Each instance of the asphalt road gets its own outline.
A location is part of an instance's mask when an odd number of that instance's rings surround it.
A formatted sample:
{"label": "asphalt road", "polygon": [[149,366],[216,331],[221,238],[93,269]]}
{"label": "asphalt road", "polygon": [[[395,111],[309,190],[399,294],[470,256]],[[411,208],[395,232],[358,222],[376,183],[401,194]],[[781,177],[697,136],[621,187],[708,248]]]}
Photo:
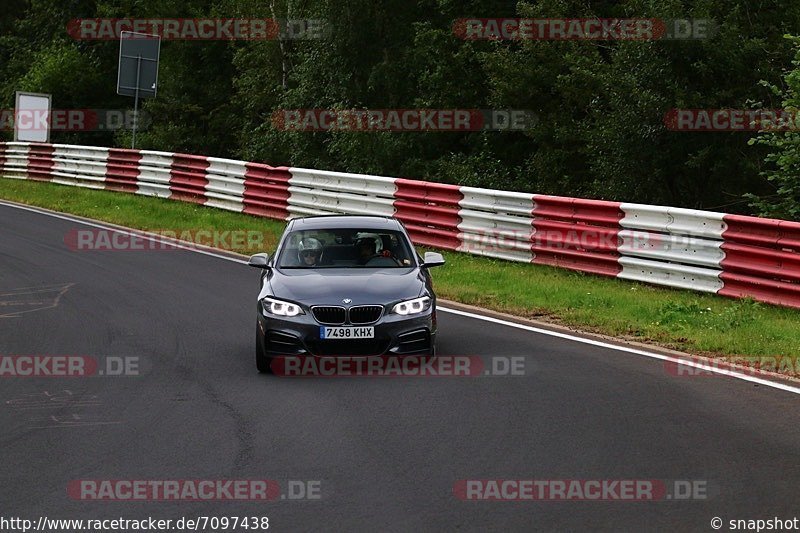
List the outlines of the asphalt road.
{"label": "asphalt road", "polygon": [[[735,519],[792,518],[798,509],[800,430],[797,394],[725,377],[688,378],[671,375],[661,361],[447,313],[440,312],[440,355],[524,356],[525,377],[291,379],[257,374],[253,362],[254,307],[259,273],[243,264],[187,251],[72,252],[65,244],[65,234],[84,225],[0,204],[0,355],[83,355],[98,358],[138,358],[141,376],[69,378],[0,378],[0,517],[175,519],[185,516],[268,516],[273,530],[406,531],[562,530],[711,531],[710,518]],[[454,496],[454,482],[466,479],[638,479],[691,480],[707,486],[707,499],[647,501],[462,501]],[[275,479],[286,497],[290,481],[319,481],[318,500],[278,499],[270,502],[80,501],[68,496],[69,482],[82,479],[119,480],[210,479]]]}

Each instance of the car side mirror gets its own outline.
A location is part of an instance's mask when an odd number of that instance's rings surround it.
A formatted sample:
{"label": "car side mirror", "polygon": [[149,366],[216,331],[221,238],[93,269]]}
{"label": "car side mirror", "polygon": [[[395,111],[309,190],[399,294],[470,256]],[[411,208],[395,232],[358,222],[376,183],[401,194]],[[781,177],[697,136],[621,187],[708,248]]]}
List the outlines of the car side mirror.
{"label": "car side mirror", "polygon": [[267,269],[271,268],[269,265],[269,253],[257,253],[259,254],[252,255],[249,260],[248,263],[249,266],[263,269]]}
{"label": "car side mirror", "polygon": [[445,264],[445,260],[442,254],[435,252],[425,252],[422,266],[428,268],[432,267],[441,266]]}

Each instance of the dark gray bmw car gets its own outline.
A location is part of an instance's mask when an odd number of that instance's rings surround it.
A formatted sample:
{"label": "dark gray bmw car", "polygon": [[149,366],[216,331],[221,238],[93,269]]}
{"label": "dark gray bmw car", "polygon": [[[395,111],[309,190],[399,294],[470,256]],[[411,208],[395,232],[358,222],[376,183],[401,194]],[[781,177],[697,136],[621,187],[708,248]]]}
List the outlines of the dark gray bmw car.
{"label": "dark gray bmw car", "polygon": [[273,257],[265,253],[253,255],[248,264],[263,269],[257,307],[256,363],[259,372],[268,372],[273,358],[281,356],[336,356],[435,355],[436,323],[436,300],[428,268],[445,264],[441,253],[426,252],[424,260],[417,254],[402,223],[391,217],[371,216],[329,215],[293,219],[288,223]]}

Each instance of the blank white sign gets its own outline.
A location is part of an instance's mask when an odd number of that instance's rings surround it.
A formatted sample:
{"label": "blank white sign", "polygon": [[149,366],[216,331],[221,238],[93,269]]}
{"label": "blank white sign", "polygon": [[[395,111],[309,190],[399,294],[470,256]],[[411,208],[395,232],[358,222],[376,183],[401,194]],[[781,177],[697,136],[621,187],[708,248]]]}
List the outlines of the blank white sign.
{"label": "blank white sign", "polygon": [[29,142],[49,142],[50,124],[51,95],[21,92],[17,91],[16,96],[16,102],[14,122],[14,141]]}

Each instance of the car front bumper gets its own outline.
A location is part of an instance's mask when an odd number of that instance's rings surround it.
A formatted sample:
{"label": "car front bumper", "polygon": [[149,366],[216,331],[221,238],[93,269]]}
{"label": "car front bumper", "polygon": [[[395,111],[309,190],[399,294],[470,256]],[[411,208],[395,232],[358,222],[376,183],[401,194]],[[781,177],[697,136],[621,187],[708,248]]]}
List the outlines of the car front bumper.
{"label": "car front bumper", "polygon": [[262,343],[263,352],[269,357],[284,355],[311,356],[369,356],[392,355],[431,355],[435,344],[436,326],[435,304],[426,312],[411,316],[405,316],[394,314],[385,314],[375,323],[365,325],[374,328],[374,339],[321,339],[320,328],[325,326],[317,322],[309,313],[290,318],[276,317],[264,314],[259,303],[258,308],[258,324],[259,332],[258,341]]}

